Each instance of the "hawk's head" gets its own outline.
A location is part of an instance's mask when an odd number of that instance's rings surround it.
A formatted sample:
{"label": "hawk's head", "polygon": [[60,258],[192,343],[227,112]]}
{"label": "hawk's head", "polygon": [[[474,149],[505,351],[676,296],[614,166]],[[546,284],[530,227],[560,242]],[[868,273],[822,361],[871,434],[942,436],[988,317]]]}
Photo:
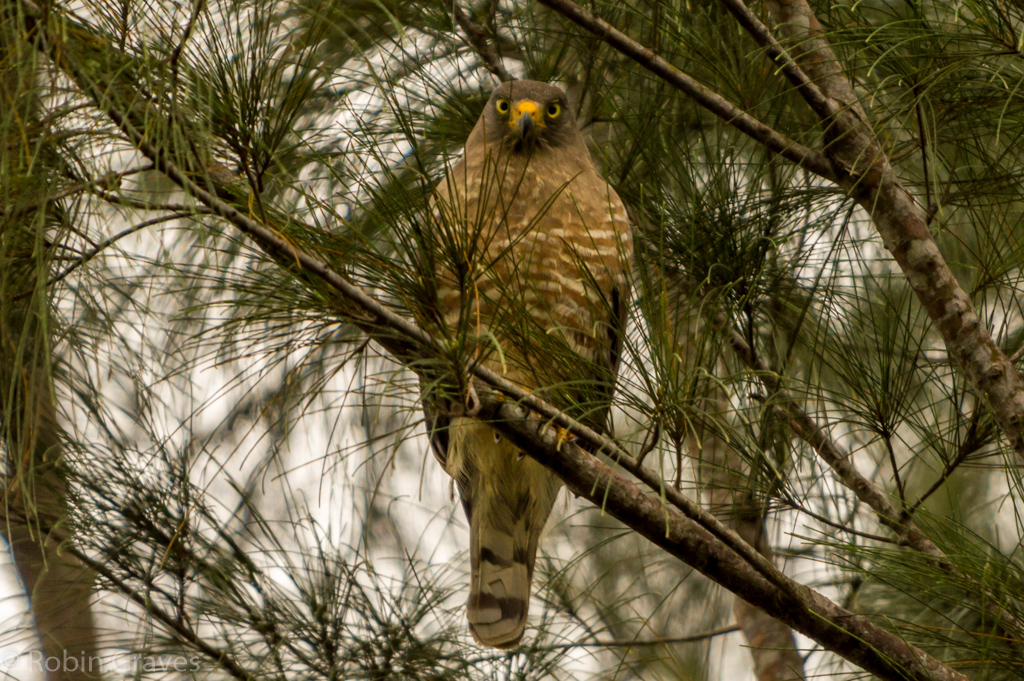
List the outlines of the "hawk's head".
{"label": "hawk's head", "polygon": [[568,145],[576,141],[579,136],[574,117],[568,105],[566,94],[560,88],[537,81],[512,81],[503,83],[493,92],[484,115],[487,119],[487,131],[499,131],[502,143],[515,152],[529,151],[536,147],[556,147]]}

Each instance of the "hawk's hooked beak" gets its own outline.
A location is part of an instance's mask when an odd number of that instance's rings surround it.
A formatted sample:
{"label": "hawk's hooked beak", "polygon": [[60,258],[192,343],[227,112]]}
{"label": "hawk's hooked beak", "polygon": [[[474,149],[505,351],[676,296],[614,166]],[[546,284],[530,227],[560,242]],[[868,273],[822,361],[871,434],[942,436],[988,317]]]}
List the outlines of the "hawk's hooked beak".
{"label": "hawk's hooked beak", "polygon": [[524,141],[531,137],[535,127],[542,124],[539,119],[540,117],[540,112],[536,103],[529,100],[524,100],[518,103],[515,115],[510,119],[510,123],[518,129],[520,141]]}

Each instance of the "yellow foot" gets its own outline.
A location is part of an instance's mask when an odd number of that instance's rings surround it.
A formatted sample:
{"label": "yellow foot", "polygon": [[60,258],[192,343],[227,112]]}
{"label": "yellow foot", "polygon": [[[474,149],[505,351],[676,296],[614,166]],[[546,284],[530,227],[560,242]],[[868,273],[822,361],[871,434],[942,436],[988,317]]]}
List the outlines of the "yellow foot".
{"label": "yellow foot", "polygon": [[557,441],[556,450],[560,451],[562,445],[575,439],[575,436],[569,431],[561,427],[557,427]]}

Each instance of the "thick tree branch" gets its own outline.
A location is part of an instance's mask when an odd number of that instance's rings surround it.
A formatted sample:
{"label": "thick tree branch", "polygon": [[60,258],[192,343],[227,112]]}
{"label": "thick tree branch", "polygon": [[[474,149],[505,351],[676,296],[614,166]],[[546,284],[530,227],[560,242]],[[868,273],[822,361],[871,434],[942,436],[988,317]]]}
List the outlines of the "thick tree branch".
{"label": "thick tree branch", "polygon": [[768,8],[784,35],[791,40],[796,63],[787,56],[765,26],[758,21],[741,0],[722,0],[756,41],[784,64],[784,71],[794,83],[813,83],[815,88],[800,84],[797,88],[826,125],[831,140],[826,152],[833,164],[848,173],[840,184],[870,214],[887,250],[891,252],[934,324],[941,332],[950,356],[962,367],[973,386],[986,398],[1002,431],[1019,455],[1024,457],[1024,440],[1021,429],[1024,418],[1024,383],[1016,369],[995,342],[944,259],[928,227],[929,215],[901,185],[868,123],[868,117],[842,70],[821,26],[806,0],[768,0]]}
{"label": "thick tree branch", "polygon": [[561,14],[604,40],[613,47],[690,97],[699,104],[726,122],[774,152],[814,174],[831,181],[836,181],[836,176],[827,158],[820,153],[791,140],[737,107],[674,66],[655,53],[569,0],[537,0],[542,4]]}

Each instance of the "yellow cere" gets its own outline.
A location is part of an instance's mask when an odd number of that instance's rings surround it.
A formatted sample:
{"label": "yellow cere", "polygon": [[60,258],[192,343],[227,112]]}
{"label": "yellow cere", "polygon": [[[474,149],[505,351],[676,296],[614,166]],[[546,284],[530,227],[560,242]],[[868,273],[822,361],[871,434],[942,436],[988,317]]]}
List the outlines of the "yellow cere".
{"label": "yellow cere", "polygon": [[514,116],[510,117],[509,124],[514,126],[522,115],[529,114],[538,127],[544,127],[545,124],[540,112],[538,105],[533,101],[529,100],[522,100],[516,103],[516,112]]}

